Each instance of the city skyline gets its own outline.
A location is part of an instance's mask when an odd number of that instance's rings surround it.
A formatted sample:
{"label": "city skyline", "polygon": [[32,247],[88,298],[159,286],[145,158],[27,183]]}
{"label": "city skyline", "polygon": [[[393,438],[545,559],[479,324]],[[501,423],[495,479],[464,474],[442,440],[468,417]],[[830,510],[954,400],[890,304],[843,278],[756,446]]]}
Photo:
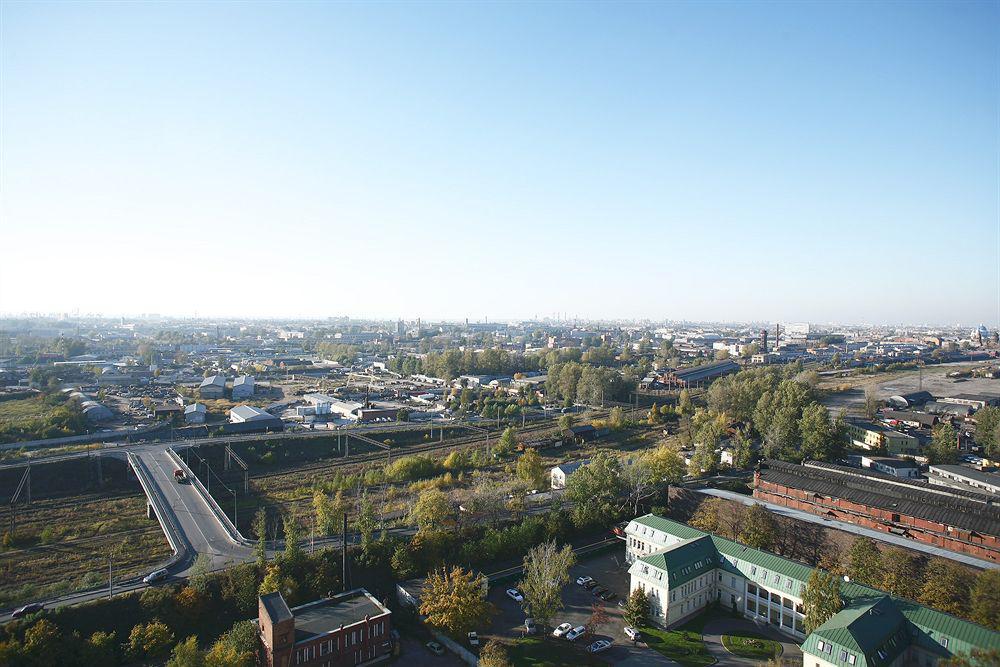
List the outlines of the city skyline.
{"label": "city skyline", "polygon": [[974,324],[1000,322],[997,132],[999,10],[996,3],[831,5],[304,5],[47,4],[5,3],[0,10],[2,230],[8,252],[0,266],[0,312],[209,313],[222,317],[315,317],[346,313],[391,319],[407,313],[460,320],[473,311],[508,320],[563,312],[583,318],[660,319]]}

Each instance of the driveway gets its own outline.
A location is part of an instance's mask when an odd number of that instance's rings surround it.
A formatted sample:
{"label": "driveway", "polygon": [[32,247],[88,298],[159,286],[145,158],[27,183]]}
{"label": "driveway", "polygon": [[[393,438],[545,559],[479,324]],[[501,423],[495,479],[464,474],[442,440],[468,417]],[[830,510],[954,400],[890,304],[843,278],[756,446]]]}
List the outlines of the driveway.
{"label": "driveway", "polygon": [[707,649],[718,661],[719,665],[748,666],[754,666],[759,667],[764,662],[732,655],[723,645],[721,639],[722,635],[743,632],[755,633],[774,640],[780,642],[782,647],[782,659],[790,661],[790,664],[802,664],[802,653],[800,647],[785,636],[766,625],[759,626],[748,619],[725,617],[720,617],[708,621],[703,630],[703,639]]}

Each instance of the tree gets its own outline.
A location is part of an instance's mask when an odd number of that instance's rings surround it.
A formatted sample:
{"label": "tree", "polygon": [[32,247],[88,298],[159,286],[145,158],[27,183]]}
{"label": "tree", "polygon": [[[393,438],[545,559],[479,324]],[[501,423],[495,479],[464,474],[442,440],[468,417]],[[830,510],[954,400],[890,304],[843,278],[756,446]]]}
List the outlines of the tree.
{"label": "tree", "polygon": [[253,621],[243,620],[235,623],[232,628],[219,638],[205,655],[205,667],[253,667],[256,663],[256,657],[258,644],[257,633],[257,626]]}
{"label": "tree", "polygon": [[513,453],[517,445],[516,432],[513,427],[507,427],[504,431],[493,450],[495,454],[501,457],[505,457]]}
{"label": "tree", "polygon": [[134,626],[129,636],[128,649],[129,654],[137,659],[146,658],[155,658],[164,656],[169,650],[174,641],[173,632],[161,621],[156,619],[146,624],[141,623]]}
{"label": "tree", "polygon": [[592,613],[586,625],[588,635],[596,634],[599,628],[607,624],[610,620],[603,601],[598,597],[592,604]]}
{"label": "tree", "polygon": [[694,406],[687,389],[682,389],[679,394],[678,403],[678,414],[682,416],[691,416],[694,412]]}
{"label": "tree", "polygon": [[882,554],[874,540],[865,536],[858,536],[853,542],[848,552],[847,572],[851,579],[856,582],[867,586],[878,587],[885,579],[882,567]]}
{"label": "tree", "polygon": [[285,543],[282,558],[289,566],[294,567],[301,563],[303,555],[302,549],[299,543],[302,537],[302,530],[293,514],[286,514],[283,520],[284,536]]}
{"label": "tree", "polygon": [[576,558],[570,545],[566,545],[560,550],[554,540],[541,544],[529,550],[524,559],[523,577],[520,587],[524,594],[526,603],[530,604],[531,612],[537,623],[546,627],[558,611],[562,609],[561,591],[569,580],[569,570],[576,562]]}
{"label": "tree", "polygon": [[411,509],[410,516],[410,521],[417,526],[419,532],[430,532],[442,530],[449,526],[454,524],[454,508],[448,496],[440,490],[435,488],[430,488],[421,492]]}
{"label": "tree", "polygon": [[709,533],[720,533],[720,511],[724,504],[723,498],[708,498],[700,503],[688,523],[691,526]]}
{"label": "tree", "polygon": [[255,560],[259,570],[263,571],[266,565],[267,560],[266,553],[266,513],[264,509],[260,507],[254,516],[252,529],[257,538],[254,548]]}
{"label": "tree", "polygon": [[25,631],[23,642],[23,650],[30,662],[45,665],[59,665],[65,655],[66,648],[66,641],[58,626],[47,618],[41,618]]}
{"label": "tree", "polygon": [[772,514],[763,505],[755,504],[748,507],[741,515],[741,525],[738,537],[739,541],[753,548],[769,550],[774,542],[777,528]]}
{"label": "tree", "polygon": [[881,567],[882,581],[877,587],[893,595],[913,597],[914,582],[918,579],[918,559],[904,549],[894,548],[889,548],[881,555]]}
{"label": "tree", "polygon": [[629,596],[626,602],[623,612],[623,616],[626,623],[631,627],[640,628],[647,625],[650,612],[650,602],[646,593],[637,587]]}
{"label": "tree", "polygon": [[804,408],[798,426],[801,437],[801,445],[800,456],[805,460],[829,461],[833,458],[838,448],[838,444],[833,423],[831,421],[827,408],[815,401]]}
{"label": "tree", "polygon": [[643,500],[650,498],[655,492],[655,479],[652,468],[645,457],[636,460],[621,469],[620,482],[626,498],[626,502],[632,505],[632,511],[634,515],[639,515],[639,507]]}
{"label": "tree", "polygon": [[616,406],[611,409],[608,422],[612,429],[619,430],[623,428],[625,424],[625,417],[622,408]]}
{"label": "tree", "polygon": [[374,505],[367,493],[362,493],[358,506],[358,510],[354,523],[356,529],[360,535],[363,548],[367,549],[372,540],[374,532],[378,526],[379,521],[376,515]]}
{"label": "tree", "polygon": [[618,503],[623,491],[620,462],[606,453],[599,453],[589,464],[581,466],[567,479],[565,497],[572,505],[572,516],[574,524],[578,527],[583,527],[601,522],[606,522],[609,517],[617,515],[621,508]]}
{"label": "tree", "polygon": [[946,423],[941,423],[933,428],[931,441],[927,453],[930,464],[951,464],[956,462],[958,457],[957,440],[956,432],[950,424]]}
{"label": "tree", "polygon": [[[87,643],[84,649],[87,660],[90,664],[101,665],[113,665],[118,663],[118,648],[117,633],[114,631],[110,632],[96,631],[88,638]],[[0,657],[0,664],[4,663],[1,655]]]}
{"label": "tree", "polygon": [[840,593],[840,580],[833,574],[818,568],[812,571],[802,596],[805,613],[804,623],[806,634],[809,634],[842,609],[843,603]]}
{"label": "tree", "polygon": [[878,399],[877,392],[877,386],[874,384],[868,384],[864,390],[864,411],[867,418],[871,420],[875,418],[881,405],[881,401]]}
{"label": "tree", "polygon": [[682,481],[686,472],[686,467],[683,459],[675,449],[664,443],[659,446],[644,457],[654,481],[659,483],[678,484]]}
{"label": "tree", "polygon": [[175,645],[170,658],[166,664],[166,667],[202,667],[205,663],[204,656],[198,644],[198,640],[196,636],[189,636],[184,640]]}
{"label": "tree", "polygon": [[546,487],[546,472],[542,464],[541,457],[535,449],[529,447],[518,459],[516,465],[516,477],[529,484],[532,488],[537,489]]}
{"label": "tree", "polygon": [[661,418],[659,410],[657,403],[654,402],[647,415],[647,420],[649,425],[655,425],[661,422]]}
{"label": "tree", "polygon": [[420,614],[426,617],[427,622],[456,636],[464,635],[489,620],[492,612],[492,606],[486,599],[487,585],[483,576],[474,574],[457,566],[450,570],[432,571],[426,579],[421,594]]}
{"label": "tree", "polygon": [[973,577],[969,570],[955,562],[939,558],[935,558],[930,561],[925,572],[924,582],[919,593],[918,602],[941,611],[958,616],[963,616],[969,605],[970,593]]}
{"label": "tree", "polygon": [[559,428],[564,431],[569,429],[573,426],[574,422],[574,418],[571,414],[568,413],[561,415],[558,421]]}
{"label": "tree", "polygon": [[338,490],[332,499],[321,490],[315,490],[313,502],[317,529],[321,535],[331,535],[337,532],[343,515],[347,509],[347,503],[344,498],[342,490]]}
{"label": "tree", "polygon": [[1000,407],[987,406],[977,411],[974,416],[976,427],[975,436],[976,444],[980,446],[991,459],[1000,457]]}
{"label": "tree", "polygon": [[480,667],[512,667],[506,647],[504,644],[494,639],[490,639],[484,646],[480,652],[478,663]]}
{"label": "tree", "polygon": [[1000,631],[1000,570],[984,570],[977,575],[971,594],[970,615],[973,621],[996,631]]}
{"label": "tree", "polygon": [[955,655],[948,659],[938,662],[939,667],[995,667],[1000,664],[1000,649],[995,648],[989,649],[974,649],[969,654]]}

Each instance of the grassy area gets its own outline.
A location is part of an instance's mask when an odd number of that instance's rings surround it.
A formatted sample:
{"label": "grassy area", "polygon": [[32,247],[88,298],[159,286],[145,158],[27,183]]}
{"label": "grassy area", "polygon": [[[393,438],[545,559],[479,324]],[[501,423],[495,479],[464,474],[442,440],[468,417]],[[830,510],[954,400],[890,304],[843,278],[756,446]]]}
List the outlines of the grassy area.
{"label": "grassy area", "polygon": [[670,659],[686,667],[701,667],[714,664],[717,660],[707,652],[703,639],[703,627],[711,618],[710,614],[703,614],[675,630],[665,630],[653,627],[643,627],[641,631],[645,642],[648,646]]}
{"label": "grassy area", "polygon": [[62,396],[58,395],[48,397],[42,395],[0,402],[0,442],[8,442],[73,435],[83,432],[86,426],[84,418],[74,403],[66,402]]}
{"label": "grassy area", "polygon": [[729,652],[742,657],[763,660],[768,660],[780,654],[782,649],[780,643],[753,633],[745,633],[737,635],[723,635],[721,639],[724,646]]}
{"label": "grassy area", "polygon": [[561,667],[590,666],[604,666],[606,663],[584,652],[581,648],[569,645],[563,641],[553,641],[537,637],[531,637],[517,640],[508,645],[509,656],[512,664],[516,667]]}

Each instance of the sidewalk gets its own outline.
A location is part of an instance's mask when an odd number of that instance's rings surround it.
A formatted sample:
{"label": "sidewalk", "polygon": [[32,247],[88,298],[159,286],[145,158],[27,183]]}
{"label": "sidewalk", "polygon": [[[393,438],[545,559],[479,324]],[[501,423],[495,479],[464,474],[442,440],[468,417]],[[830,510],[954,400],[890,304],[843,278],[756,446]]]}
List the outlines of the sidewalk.
{"label": "sidewalk", "polygon": [[720,617],[709,621],[704,628],[703,637],[707,650],[717,659],[719,665],[750,666],[760,666],[762,661],[736,656],[729,652],[723,645],[721,639],[722,635],[736,633],[754,633],[780,642],[782,646],[782,658],[801,663],[802,653],[799,646],[780,633],[765,625],[758,625],[748,619]]}

